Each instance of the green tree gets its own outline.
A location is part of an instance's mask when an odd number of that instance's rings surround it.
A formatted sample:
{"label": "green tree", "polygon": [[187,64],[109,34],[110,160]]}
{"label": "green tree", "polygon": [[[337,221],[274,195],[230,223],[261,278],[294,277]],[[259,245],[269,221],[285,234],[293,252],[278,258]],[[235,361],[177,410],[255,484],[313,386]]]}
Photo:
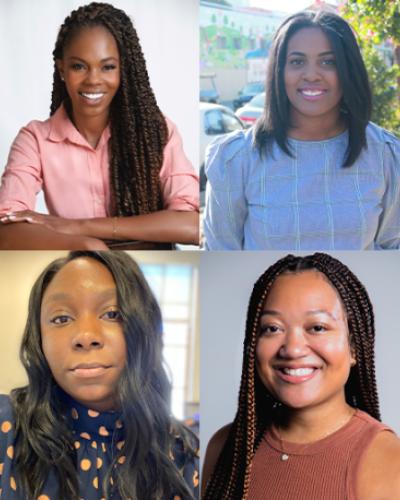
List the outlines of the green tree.
{"label": "green tree", "polygon": [[[346,18],[357,33],[364,59],[370,79],[374,100],[373,121],[390,130],[399,133],[400,128],[400,0],[348,0],[341,6],[341,14]],[[392,58],[395,64],[390,66],[386,63],[378,46],[387,40],[391,41],[393,48]]]}

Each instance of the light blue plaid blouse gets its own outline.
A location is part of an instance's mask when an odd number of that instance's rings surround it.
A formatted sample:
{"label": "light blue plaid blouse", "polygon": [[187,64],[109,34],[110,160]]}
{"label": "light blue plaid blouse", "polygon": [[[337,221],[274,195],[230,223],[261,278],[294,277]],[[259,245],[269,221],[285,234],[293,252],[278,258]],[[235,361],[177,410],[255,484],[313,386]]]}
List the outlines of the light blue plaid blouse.
{"label": "light blue plaid blouse", "polygon": [[209,147],[206,157],[206,174],[208,178],[204,227],[206,241],[205,248],[209,250],[295,250],[400,249],[400,140],[380,127],[370,123],[367,128],[367,145],[352,167],[342,167],[348,143],[348,131],[336,137],[321,141],[302,141],[289,138],[289,142],[295,158],[290,158],[275,144],[271,154],[261,159],[253,143],[253,130],[238,131],[219,139]]}

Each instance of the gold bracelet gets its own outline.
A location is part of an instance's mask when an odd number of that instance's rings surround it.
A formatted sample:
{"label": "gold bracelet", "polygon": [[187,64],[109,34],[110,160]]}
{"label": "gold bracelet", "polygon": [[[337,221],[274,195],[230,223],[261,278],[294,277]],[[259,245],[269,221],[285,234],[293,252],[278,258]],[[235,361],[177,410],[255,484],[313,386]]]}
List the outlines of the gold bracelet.
{"label": "gold bracelet", "polygon": [[112,238],[115,238],[117,232],[117,228],[116,224],[117,220],[117,217],[112,217],[112,224],[113,228],[112,233]]}

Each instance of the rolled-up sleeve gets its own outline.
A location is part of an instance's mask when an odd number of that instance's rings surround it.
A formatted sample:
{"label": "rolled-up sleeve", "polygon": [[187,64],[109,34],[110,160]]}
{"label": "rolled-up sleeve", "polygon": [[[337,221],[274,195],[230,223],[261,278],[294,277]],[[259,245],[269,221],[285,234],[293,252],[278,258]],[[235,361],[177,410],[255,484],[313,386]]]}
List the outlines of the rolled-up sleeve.
{"label": "rolled-up sleeve", "polygon": [[169,140],[165,147],[164,152],[163,163],[160,172],[160,179],[164,208],[166,209],[180,211],[199,211],[199,178],[190,162],[183,151],[182,141],[179,133],[176,127],[171,121],[167,119],[167,123],[169,132]]}
{"label": "rolled-up sleeve", "polygon": [[0,192],[0,214],[4,214],[8,211],[33,210],[35,207],[36,195],[42,188],[42,171],[38,143],[33,131],[29,125],[20,130],[11,147],[6,167],[2,177]]}
{"label": "rolled-up sleeve", "polygon": [[246,167],[246,149],[242,130],[238,131],[211,144],[206,153],[205,171],[207,176],[206,201],[204,224],[205,250],[242,250],[244,241],[244,226],[248,211],[248,207],[245,195],[245,184],[244,179]]}
{"label": "rolled-up sleeve", "polygon": [[383,157],[383,163],[386,182],[386,190],[382,202],[382,211],[375,240],[375,249],[387,249],[391,250],[396,249],[400,249],[400,141],[390,134],[385,133],[385,147]]}

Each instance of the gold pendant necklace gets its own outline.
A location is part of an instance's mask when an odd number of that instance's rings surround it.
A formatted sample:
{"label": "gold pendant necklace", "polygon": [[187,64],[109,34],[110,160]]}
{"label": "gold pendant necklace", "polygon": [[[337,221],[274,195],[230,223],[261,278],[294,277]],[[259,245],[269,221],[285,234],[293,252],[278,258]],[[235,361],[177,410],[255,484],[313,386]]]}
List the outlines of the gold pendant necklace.
{"label": "gold pendant necklace", "polygon": [[[323,439],[337,431],[345,425],[351,420],[355,413],[357,409],[352,409],[351,413],[341,420],[338,425],[326,432],[320,437],[316,440],[319,441]],[[281,435],[279,426],[275,426],[280,444],[281,450],[281,454],[280,459],[284,462],[288,461],[290,457],[289,453],[285,451]],[[317,441],[314,441],[310,443],[305,443],[297,452],[297,454],[301,454],[308,446],[312,444]]]}

